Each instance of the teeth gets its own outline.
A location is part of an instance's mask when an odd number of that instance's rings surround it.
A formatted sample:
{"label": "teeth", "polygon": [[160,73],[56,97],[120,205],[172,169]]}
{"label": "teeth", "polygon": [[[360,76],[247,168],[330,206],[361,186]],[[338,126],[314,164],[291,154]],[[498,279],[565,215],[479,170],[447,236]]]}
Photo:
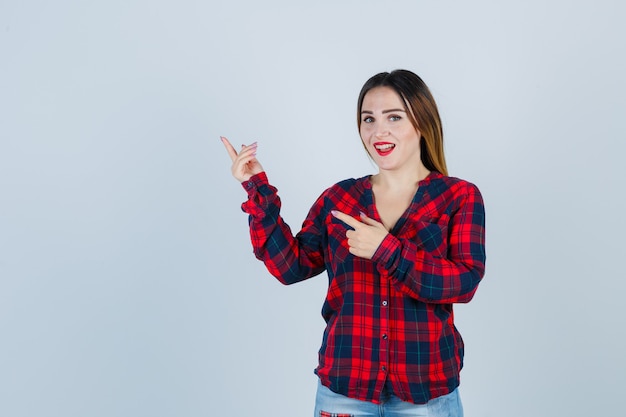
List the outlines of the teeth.
{"label": "teeth", "polygon": [[375,145],[375,148],[380,150],[384,150],[389,149],[395,147],[395,145],[393,144],[383,144],[381,145]]}

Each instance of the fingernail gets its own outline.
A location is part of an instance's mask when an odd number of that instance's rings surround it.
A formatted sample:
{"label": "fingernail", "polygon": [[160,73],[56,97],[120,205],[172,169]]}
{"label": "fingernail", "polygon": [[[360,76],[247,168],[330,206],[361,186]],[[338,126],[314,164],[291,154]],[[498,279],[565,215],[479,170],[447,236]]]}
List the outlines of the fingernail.
{"label": "fingernail", "polygon": [[363,217],[367,217],[365,213],[361,211],[360,212],[360,216]]}
{"label": "fingernail", "polygon": [[337,211],[335,210],[331,210],[331,215],[332,215],[336,217],[337,213]]}

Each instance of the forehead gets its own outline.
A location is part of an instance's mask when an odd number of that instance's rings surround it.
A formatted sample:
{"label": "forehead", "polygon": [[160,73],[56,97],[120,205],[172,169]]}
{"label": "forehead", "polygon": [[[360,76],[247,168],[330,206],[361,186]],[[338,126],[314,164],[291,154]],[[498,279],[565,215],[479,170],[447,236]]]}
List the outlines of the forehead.
{"label": "forehead", "polygon": [[363,99],[362,110],[371,110],[389,108],[398,108],[402,109],[405,108],[405,104],[399,95],[391,87],[384,86],[373,88],[366,93]]}

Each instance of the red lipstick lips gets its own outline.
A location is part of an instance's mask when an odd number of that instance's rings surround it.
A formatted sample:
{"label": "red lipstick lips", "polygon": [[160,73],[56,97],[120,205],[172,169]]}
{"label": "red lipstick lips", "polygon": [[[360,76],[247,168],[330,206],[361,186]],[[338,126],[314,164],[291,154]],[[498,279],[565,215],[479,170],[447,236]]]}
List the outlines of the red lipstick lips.
{"label": "red lipstick lips", "polygon": [[395,144],[388,142],[377,142],[373,144],[373,145],[375,149],[380,156],[385,156],[391,153],[395,148]]}

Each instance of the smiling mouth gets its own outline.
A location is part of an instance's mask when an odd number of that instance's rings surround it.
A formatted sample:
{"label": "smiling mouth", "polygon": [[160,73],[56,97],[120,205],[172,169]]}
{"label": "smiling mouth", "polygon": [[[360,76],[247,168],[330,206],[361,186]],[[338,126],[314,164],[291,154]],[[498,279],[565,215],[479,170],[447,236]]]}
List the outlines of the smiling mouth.
{"label": "smiling mouth", "polygon": [[384,156],[390,154],[394,149],[396,145],[391,143],[384,142],[378,142],[374,144],[375,151],[376,150],[379,155]]}

